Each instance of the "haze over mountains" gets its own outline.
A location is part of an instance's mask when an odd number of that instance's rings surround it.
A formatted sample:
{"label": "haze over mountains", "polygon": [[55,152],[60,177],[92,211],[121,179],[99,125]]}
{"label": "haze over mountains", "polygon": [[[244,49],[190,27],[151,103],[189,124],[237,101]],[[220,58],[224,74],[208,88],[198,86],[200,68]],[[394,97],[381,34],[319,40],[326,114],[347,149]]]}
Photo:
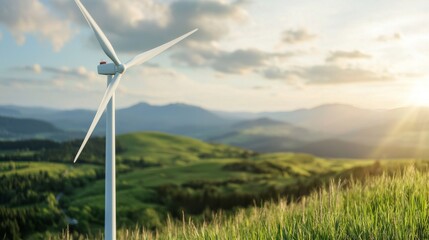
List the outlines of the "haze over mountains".
{"label": "haze over mountains", "polygon": [[[223,143],[242,147],[261,152],[269,152],[292,151],[304,152],[326,157],[398,157],[429,156],[429,150],[425,147],[429,142],[429,108],[404,108],[389,110],[372,110],[357,108],[349,105],[335,104],[324,105],[309,109],[301,109],[292,111],[252,113],[211,111],[195,106],[183,104],[171,104],[159,106],[145,103],[140,103],[130,107],[117,110],[117,132],[120,134],[139,131],[157,131],[188,136],[211,142]],[[94,111],[81,109],[73,110],[57,110],[53,109],[12,106],[0,106],[0,139],[45,138],[59,140],[82,138],[94,115]],[[96,130],[96,135],[102,135],[104,131],[104,123],[102,119]]]}

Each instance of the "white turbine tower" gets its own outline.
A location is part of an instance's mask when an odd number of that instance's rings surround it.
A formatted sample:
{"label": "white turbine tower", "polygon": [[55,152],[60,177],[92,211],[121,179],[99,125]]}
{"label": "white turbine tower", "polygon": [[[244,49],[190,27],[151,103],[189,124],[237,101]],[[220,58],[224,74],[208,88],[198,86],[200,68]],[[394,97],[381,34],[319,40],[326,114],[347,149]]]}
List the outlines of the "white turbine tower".
{"label": "white turbine tower", "polygon": [[115,91],[118,86],[122,76],[126,70],[134,66],[144,63],[177,43],[198,30],[196,29],[186,34],[160,46],[137,55],[126,63],[122,64],[118,58],[113,47],[103,32],[79,0],[74,0],[92,29],[101,47],[105,53],[114,63],[109,63],[101,62],[98,66],[98,73],[102,75],[107,75],[108,82],[107,88],[93,120],[79,149],[74,160],[75,163],[101,117],[104,110],[106,109],[106,157],[105,162],[106,166],[105,173],[105,239],[116,239],[116,201],[115,178]]}

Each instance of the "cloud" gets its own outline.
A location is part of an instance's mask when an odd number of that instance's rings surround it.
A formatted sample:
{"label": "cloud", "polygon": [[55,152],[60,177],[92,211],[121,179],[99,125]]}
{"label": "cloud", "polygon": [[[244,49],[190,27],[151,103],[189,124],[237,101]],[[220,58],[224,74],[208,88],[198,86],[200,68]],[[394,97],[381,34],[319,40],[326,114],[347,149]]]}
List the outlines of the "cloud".
{"label": "cloud", "polygon": [[42,69],[40,65],[38,64],[34,64],[32,67],[32,69],[35,73],[40,74],[42,71]]}
{"label": "cloud", "polygon": [[[162,3],[151,0],[125,0],[118,3],[105,0],[96,0],[83,2],[100,26],[106,33],[117,51],[121,51],[137,53],[159,45],[183,34],[195,28],[200,28],[197,32],[174,48],[179,49],[170,56],[176,63],[194,67],[208,67],[223,73],[241,74],[249,72],[266,65],[270,60],[279,57],[283,57],[287,54],[279,54],[250,49],[227,51],[219,49],[218,42],[229,34],[231,28],[234,24],[241,23],[247,20],[247,11],[243,8],[247,3],[241,0],[235,1],[214,0],[202,1],[175,1],[168,3]],[[53,0],[54,6],[83,26],[88,26],[74,4],[65,0]],[[133,6],[129,7],[119,8],[122,6]],[[94,38],[91,33],[90,37]]]}
{"label": "cloud", "polygon": [[212,44],[202,44],[194,42],[189,44],[189,47],[192,48],[192,51],[179,51],[172,54],[171,57],[176,63],[185,65],[193,67],[206,67],[210,66],[211,62],[218,57],[224,53],[224,51],[221,51],[216,45]]}
{"label": "cloud", "polygon": [[282,58],[291,56],[287,53],[274,53],[266,52],[255,49],[249,49],[243,50],[239,49],[231,52],[222,52],[215,60],[212,65],[213,69],[224,73],[243,74],[254,71],[261,67],[267,66],[270,60],[277,58]]}
{"label": "cloud", "polygon": [[256,49],[240,49],[232,51],[222,51],[214,47],[210,49],[201,48],[190,52],[179,52],[172,55],[172,59],[179,63],[183,63],[189,66],[198,67],[209,67],[218,72],[232,74],[245,74],[251,72],[256,72],[261,68],[268,66],[270,62],[276,59],[285,59],[293,56],[297,53],[291,52],[283,52],[279,53],[263,51]]}
{"label": "cloud", "polygon": [[41,39],[50,41],[55,51],[60,50],[66,42],[70,39],[73,34],[73,32],[70,27],[69,21],[61,19],[57,16],[40,0],[22,0],[16,1],[4,0],[0,0],[0,5],[2,6],[0,9],[0,24],[4,25],[11,33],[16,40],[17,43],[21,45],[25,43],[26,37],[27,34],[31,34]]}
{"label": "cloud", "polygon": [[124,81],[121,86],[125,89],[119,94],[118,99],[124,99],[127,103],[127,105],[142,101],[148,102],[152,104],[162,104],[174,102],[178,102],[190,104],[195,104],[213,109],[225,109],[225,105],[229,108],[232,106],[249,106],[249,99],[258,99],[257,104],[263,104],[259,101],[265,101],[272,98],[260,92],[264,91],[257,91],[250,87],[239,88],[217,81],[202,81],[195,80],[186,75],[171,68],[146,66],[146,65],[138,68],[127,77],[131,81]]}
{"label": "cloud", "polygon": [[331,52],[329,57],[325,58],[327,62],[331,62],[342,59],[368,59],[372,57],[372,56],[356,50],[354,51],[335,51]]}
{"label": "cloud", "polygon": [[[91,14],[109,38],[116,49],[121,51],[137,53],[157,46],[196,28],[200,28],[198,32],[179,45],[182,47],[187,46],[192,42],[196,42],[202,44],[208,44],[221,39],[229,34],[231,23],[239,23],[246,19],[247,13],[243,8],[244,1],[231,2],[220,0],[198,1],[174,1],[170,3],[161,3],[151,0],[127,0],[119,1],[97,0],[83,2]],[[77,8],[72,1],[58,0],[53,0],[54,6],[58,9],[67,14],[77,22],[83,26],[88,27]]]}
{"label": "cloud", "polygon": [[66,76],[77,77],[82,78],[88,80],[92,80],[97,79],[97,75],[98,76],[95,72],[87,70],[85,67],[81,66],[80,67],[74,68],[60,67],[62,68],[52,67],[44,67],[43,70],[47,72],[53,73],[62,76]]}
{"label": "cloud", "polygon": [[287,30],[283,32],[282,37],[283,42],[291,44],[296,44],[305,42],[310,41],[316,38],[317,36],[308,32],[304,29],[295,29],[297,30],[290,29],[292,30]]}
{"label": "cloud", "polygon": [[295,71],[290,71],[284,70],[278,67],[274,67],[269,67],[267,68],[262,72],[265,77],[269,79],[289,79],[294,76],[298,75],[300,74]]}
{"label": "cloud", "polygon": [[381,35],[376,38],[377,41],[382,42],[397,41],[402,39],[402,38],[401,34],[397,33],[393,33],[395,34],[387,35]]}
{"label": "cloud", "polygon": [[68,77],[74,77],[81,78],[85,80],[92,80],[97,79],[97,75],[95,72],[87,70],[86,68],[82,66],[75,68],[61,67],[45,66],[43,67],[38,64],[35,64],[31,66],[17,67],[13,69],[35,72],[34,73],[38,74],[45,73],[49,73],[54,74],[54,78],[58,78],[61,77],[61,78]]}
{"label": "cloud", "polygon": [[346,84],[369,82],[390,81],[395,79],[389,73],[379,73],[369,70],[358,68],[344,68],[333,65],[317,65],[315,66],[297,68],[289,70],[285,70],[278,67],[272,67],[266,68],[263,72],[264,76],[269,79],[273,79],[282,80],[294,85],[300,85],[302,84],[311,85]]}
{"label": "cloud", "polygon": [[[14,75],[5,75],[0,77],[0,85],[17,90],[33,91],[37,92],[42,91],[52,91],[51,95],[48,92],[47,96],[52,96],[55,92],[62,91],[69,93],[82,93],[82,91],[100,94],[104,92],[105,88],[105,78],[100,78],[95,72],[89,71],[83,67],[70,68],[64,67],[42,66],[38,64],[11,68]],[[77,96],[79,99],[80,95]],[[30,95],[25,97],[30,97]]]}
{"label": "cloud", "polygon": [[352,83],[373,82],[393,80],[393,77],[388,74],[382,74],[368,70],[357,68],[342,68],[337,66],[331,65],[319,65],[303,69],[299,74],[303,78],[305,79],[307,84],[341,84]]}
{"label": "cloud", "polygon": [[27,85],[31,84],[32,85],[36,83],[43,85],[44,82],[42,80],[33,78],[12,77],[9,76],[4,76],[0,77],[0,85],[5,86],[21,87],[23,85]]}

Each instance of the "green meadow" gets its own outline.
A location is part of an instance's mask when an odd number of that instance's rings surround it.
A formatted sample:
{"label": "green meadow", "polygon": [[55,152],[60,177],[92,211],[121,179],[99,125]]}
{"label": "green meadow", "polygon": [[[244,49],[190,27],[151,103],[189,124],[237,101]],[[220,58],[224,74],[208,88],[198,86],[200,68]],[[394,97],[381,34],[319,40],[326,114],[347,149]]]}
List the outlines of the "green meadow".
{"label": "green meadow", "polygon": [[[153,239],[229,239],[233,238],[250,239],[311,239],[311,235],[320,238],[387,238],[399,236],[395,228],[376,224],[388,224],[396,217],[390,214],[406,217],[418,208],[422,208],[419,213],[427,211],[426,205],[422,205],[427,195],[419,195],[407,187],[423,183],[427,176],[419,171],[427,169],[427,162],[422,160],[402,159],[379,160],[369,159],[327,159],[301,153],[270,153],[262,154],[231,146],[206,143],[195,139],[151,132],[122,135],[118,137],[117,178],[117,222],[121,239]],[[103,139],[94,139],[82,155],[82,161],[72,164],[71,157],[78,141],[32,150],[19,149],[0,154],[0,178],[3,184],[0,188],[0,214],[3,220],[0,229],[6,239],[31,238],[35,239],[58,238],[102,238],[104,215],[104,162],[102,153]],[[410,217],[407,221],[417,229],[411,228],[419,239],[423,235]],[[351,223],[359,213],[365,214],[362,222]],[[410,204],[416,204],[407,212],[395,213]],[[384,203],[385,199],[398,206],[391,209]],[[403,172],[410,166],[416,168],[409,175]],[[392,200],[390,194],[396,194]],[[405,227],[397,230],[404,231]],[[407,194],[414,194],[409,198]]]}
{"label": "green meadow", "polygon": [[[259,239],[417,239],[429,239],[429,216],[428,212],[429,202],[429,189],[427,185],[429,174],[418,170],[411,166],[393,174],[385,174],[369,179],[363,183],[352,179],[347,181],[330,182],[327,186],[303,198],[298,202],[290,202],[283,200],[275,202],[268,202],[259,206],[255,206],[237,211],[233,216],[215,215],[210,223],[193,221],[193,219],[185,217],[181,222],[168,221],[165,227],[155,233],[139,228],[122,229],[118,235],[118,239]],[[70,239],[66,234],[56,237],[62,239]]]}

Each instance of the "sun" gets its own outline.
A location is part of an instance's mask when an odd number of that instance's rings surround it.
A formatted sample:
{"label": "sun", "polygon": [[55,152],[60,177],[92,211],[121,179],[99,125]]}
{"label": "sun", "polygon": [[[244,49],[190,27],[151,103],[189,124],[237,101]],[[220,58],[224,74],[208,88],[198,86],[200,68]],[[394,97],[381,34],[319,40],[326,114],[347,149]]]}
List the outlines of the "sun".
{"label": "sun", "polygon": [[421,83],[422,82],[419,83],[414,85],[411,90],[409,96],[409,102],[411,105],[420,106],[429,106],[429,82]]}

